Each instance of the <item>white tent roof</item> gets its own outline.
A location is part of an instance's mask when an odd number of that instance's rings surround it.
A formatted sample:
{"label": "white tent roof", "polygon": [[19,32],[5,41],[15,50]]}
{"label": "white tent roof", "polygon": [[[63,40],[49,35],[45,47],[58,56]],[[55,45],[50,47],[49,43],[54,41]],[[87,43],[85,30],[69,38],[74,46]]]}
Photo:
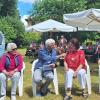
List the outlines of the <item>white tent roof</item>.
{"label": "white tent roof", "polygon": [[71,32],[76,31],[76,28],[73,27],[60,22],[50,19],[48,20],[47,20],[38,24],[31,26],[29,28],[28,27],[26,31],[32,31],[45,32],[50,32],[48,31],[55,32],[60,32],[58,31],[67,32]]}
{"label": "white tent roof", "polygon": [[98,31],[100,31],[100,9],[95,9],[91,8],[91,9],[79,12],[76,13],[66,14],[63,15],[63,19],[66,24],[71,25],[75,27],[80,27],[85,30]]}

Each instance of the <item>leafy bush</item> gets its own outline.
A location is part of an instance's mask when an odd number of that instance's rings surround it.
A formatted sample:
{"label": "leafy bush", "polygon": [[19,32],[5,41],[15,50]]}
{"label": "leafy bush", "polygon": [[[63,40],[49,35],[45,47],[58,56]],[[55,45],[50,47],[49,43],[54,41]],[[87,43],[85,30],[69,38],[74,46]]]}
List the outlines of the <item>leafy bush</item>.
{"label": "leafy bush", "polygon": [[38,42],[41,40],[41,34],[37,32],[27,32],[26,34],[25,32],[24,38],[24,42],[23,40],[25,46],[26,45],[27,45],[33,41]]}
{"label": "leafy bush", "polygon": [[16,36],[17,35],[13,32],[15,31],[13,27],[11,27],[13,26],[9,24],[5,18],[0,18],[0,32],[1,30],[4,34],[6,39],[6,43],[11,42],[13,38],[14,39]]}
{"label": "leafy bush", "polygon": [[24,27],[20,20],[18,18],[14,18],[9,16],[5,17],[1,17],[0,20],[0,32],[1,30],[4,34],[6,39],[6,43],[10,42],[14,42],[19,46],[25,43],[23,43],[24,35]]}

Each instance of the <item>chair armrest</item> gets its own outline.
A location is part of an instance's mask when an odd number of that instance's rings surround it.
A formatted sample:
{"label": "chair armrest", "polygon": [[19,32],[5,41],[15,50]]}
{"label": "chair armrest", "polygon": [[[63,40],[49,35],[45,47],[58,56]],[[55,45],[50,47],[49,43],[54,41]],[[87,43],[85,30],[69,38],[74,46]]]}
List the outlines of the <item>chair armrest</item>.
{"label": "chair armrest", "polygon": [[32,69],[31,70],[33,75],[34,71],[35,65],[38,61],[38,59],[37,59],[33,61],[32,65]]}

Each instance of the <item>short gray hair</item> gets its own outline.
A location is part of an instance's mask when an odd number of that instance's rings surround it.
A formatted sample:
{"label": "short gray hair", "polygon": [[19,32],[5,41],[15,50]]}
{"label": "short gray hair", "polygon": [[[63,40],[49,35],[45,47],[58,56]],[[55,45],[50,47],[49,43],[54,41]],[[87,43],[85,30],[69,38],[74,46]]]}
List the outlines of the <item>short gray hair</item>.
{"label": "short gray hair", "polygon": [[8,43],[7,46],[7,51],[11,51],[16,48],[17,48],[17,45],[14,43]]}
{"label": "short gray hair", "polygon": [[49,45],[54,43],[55,45],[55,40],[51,38],[49,40],[48,38],[45,42],[46,47],[50,46]]}

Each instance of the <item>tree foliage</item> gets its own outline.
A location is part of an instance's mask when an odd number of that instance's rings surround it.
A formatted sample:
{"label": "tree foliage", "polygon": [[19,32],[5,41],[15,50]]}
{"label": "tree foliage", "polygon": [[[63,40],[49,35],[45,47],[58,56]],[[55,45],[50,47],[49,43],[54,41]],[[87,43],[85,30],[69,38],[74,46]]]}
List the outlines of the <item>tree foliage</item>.
{"label": "tree foliage", "polygon": [[[57,20],[63,22],[63,14],[76,12],[91,8],[91,7],[94,8],[100,8],[100,1],[98,0],[42,0],[41,2],[37,2],[35,6],[35,11],[34,13],[34,9],[32,15],[34,24],[40,22],[51,18],[52,19]],[[98,33],[97,35],[96,32],[77,32],[75,33],[76,32],[72,33],[66,34],[65,35],[67,39],[74,37],[80,38],[79,39],[82,43],[84,40],[89,38],[90,39],[94,39],[94,40],[98,37],[100,37]],[[59,33],[57,33],[55,37],[54,35],[54,39],[57,35],[59,38]]]}
{"label": "tree foliage", "polygon": [[7,22],[6,18],[0,18],[0,32],[1,30],[4,34],[6,39],[5,39],[7,44],[7,42],[11,42],[13,38],[14,39],[16,36],[16,34],[14,34],[14,28]]}
{"label": "tree foliage", "polygon": [[14,34],[16,34],[16,38],[13,39],[14,42],[17,43],[18,46],[22,44],[23,44],[24,35],[25,31],[24,33],[25,29],[24,31],[24,26],[18,18],[14,18],[13,20],[13,17],[11,17],[7,16],[6,19],[10,26],[11,25],[12,26],[14,30]]}
{"label": "tree foliage", "polygon": [[100,6],[100,0],[87,0],[87,4],[85,5],[87,5],[87,9],[92,8],[98,8],[99,10]]}
{"label": "tree foliage", "polygon": [[24,36],[24,40],[23,41],[25,45],[29,45],[29,43],[31,43],[33,41],[38,42],[41,38],[41,34],[36,32],[27,32]]}
{"label": "tree foliage", "polygon": [[6,39],[6,43],[10,42],[14,42],[17,43],[18,46],[25,43],[23,43],[23,42],[25,30],[24,31],[24,26],[23,25],[19,19],[8,16],[6,17],[4,17],[0,18],[0,31],[2,31],[5,35]]}
{"label": "tree foliage", "polygon": [[15,16],[13,17],[18,16],[17,5],[17,0],[1,0],[0,3],[0,16]]}
{"label": "tree foliage", "polygon": [[32,15],[34,17],[32,18],[38,21],[42,21],[47,19],[51,19],[49,18],[61,21],[64,20],[62,18],[63,14],[68,13],[74,12],[78,11],[83,10],[86,8],[85,3],[86,5],[86,1],[84,0],[42,0],[42,2],[40,2],[37,4],[36,5],[36,10],[37,10],[35,14],[34,15],[34,11]]}
{"label": "tree foliage", "polygon": [[11,42],[15,42],[18,46],[23,45],[25,44],[23,42],[24,38],[24,34],[25,32],[24,27],[19,18],[19,16],[17,10],[17,0],[0,0],[0,31],[4,31],[3,32],[5,35],[6,39],[6,43]]}

